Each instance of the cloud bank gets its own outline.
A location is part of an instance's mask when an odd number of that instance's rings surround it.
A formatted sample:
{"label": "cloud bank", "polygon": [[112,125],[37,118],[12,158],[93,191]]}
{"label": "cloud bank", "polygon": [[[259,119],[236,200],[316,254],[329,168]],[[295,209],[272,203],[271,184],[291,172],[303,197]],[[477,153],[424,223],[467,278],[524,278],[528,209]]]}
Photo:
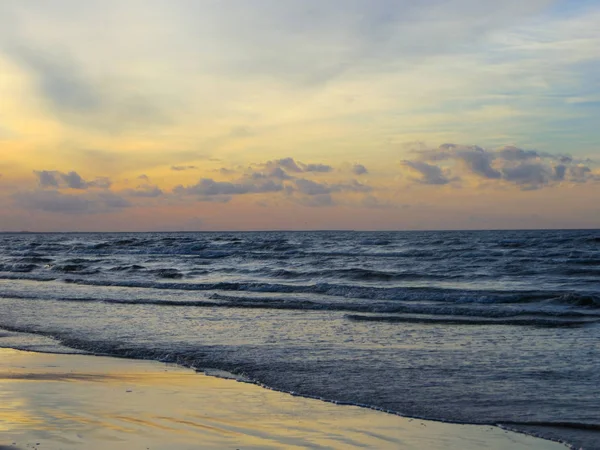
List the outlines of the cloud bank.
{"label": "cloud bank", "polygon": [[409,173],[418,174],[417,178],[412,175],[411,180],[424,184],[435,185],[444,185],[454,181],[458,182],[467,178],[475,180],[518,186],[521,190],[534,190],[549,186],[555,186],[565,182],[572,183],[586,183],[600,180],[600,176],[589,167],[590,160],[578,160],[569,156],[539,152],[534,150],[526,150],[513,146],[507,146],[492,150],[487,150],[481,147],[450,144],[444,144],[435,149],[426,149],[414,152],[416,159],[403,161],[403,166],[409,169]]}

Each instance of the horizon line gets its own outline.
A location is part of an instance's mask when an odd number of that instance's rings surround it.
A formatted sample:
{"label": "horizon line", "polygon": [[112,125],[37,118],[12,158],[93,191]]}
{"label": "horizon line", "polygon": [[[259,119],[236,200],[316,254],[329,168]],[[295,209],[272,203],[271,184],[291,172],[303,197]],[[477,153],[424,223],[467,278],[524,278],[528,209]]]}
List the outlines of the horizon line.
{"label": "horizon line", "polygon": [[128,231],[124,230],[84,231],[64,230],[66,231],[39,231],[19,230],[21,231],[0,230],[0,234],[114,234],[153,233],[157,234],[178,233],[182,234],[186,233],[190,234],[195,233],[329,233],[333,232],[356,233],[378,233],[413,232],[478,232],[501,231],[600,231],[600,228],[486,228],[475,228],[469,229],[367,229],[363,230],[357,229],[268,229],[246,230],[148,230]]}

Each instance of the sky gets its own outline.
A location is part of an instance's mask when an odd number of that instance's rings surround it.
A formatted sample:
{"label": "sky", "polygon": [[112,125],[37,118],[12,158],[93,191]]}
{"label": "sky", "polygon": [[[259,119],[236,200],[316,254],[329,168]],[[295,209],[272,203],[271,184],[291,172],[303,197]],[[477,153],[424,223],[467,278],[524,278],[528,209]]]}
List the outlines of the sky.
{"label": "sky", "polygon": [[600,228],[600,1],[503,0],[325,0],[52,0],[1,0],[0,5],[0,231],[152,231],[330,229],[383,230],[442,229]]}

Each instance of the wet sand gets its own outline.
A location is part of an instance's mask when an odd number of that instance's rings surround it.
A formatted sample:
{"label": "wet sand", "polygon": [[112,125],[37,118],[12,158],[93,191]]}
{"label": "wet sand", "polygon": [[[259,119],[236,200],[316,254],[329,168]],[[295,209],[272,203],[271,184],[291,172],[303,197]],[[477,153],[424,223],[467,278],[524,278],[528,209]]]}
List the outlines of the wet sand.
{"label": "wet sand", "polygon": [[167,450],[208,449],[351,448],[457,450],[482,449],[519,449],[552,450],[565,449],[563,445],[487,426],[456,425],[409,419],[353,406],[341,406],[316,400],[306,399],[264,389],[254,385],[207,376],[190,370],[160,363],[81,355],[59,355],[23,352],[9,349],[0,349],[0,449],[163,449]]}

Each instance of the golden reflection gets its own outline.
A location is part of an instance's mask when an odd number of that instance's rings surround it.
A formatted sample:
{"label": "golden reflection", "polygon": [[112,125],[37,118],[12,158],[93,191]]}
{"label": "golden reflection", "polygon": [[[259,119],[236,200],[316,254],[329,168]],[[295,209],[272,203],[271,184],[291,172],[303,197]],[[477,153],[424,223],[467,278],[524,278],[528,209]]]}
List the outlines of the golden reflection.
{"label": "golden reflection", "polygon": [[205,376],[194,371],[147,361],[135,361],[89,356],[37,354],[0,349],[0,436],[22,447],[24,442],[41,442],[44,448],[97,450],[104,449],[155,448],[159,447],[181,450],[196,449],[201,442],[203,448],[337,448],[474,449],[484,447],[497,450],[505,448],[551,450],[563,447],[519,435],[506,434],[499,429],[445,424],[425,423],[354,407],[342,406],[292,396],[264,389],[258,386]]}
{"label": "golden reflection", "polygon": [[42,422],[39,418],[29,414],[28,408],[23,399],[9,399],[7,394],[9,391],[8,387],[2,383],[0,383],[0,433],[7,432],[15,428],[38,427]]}

